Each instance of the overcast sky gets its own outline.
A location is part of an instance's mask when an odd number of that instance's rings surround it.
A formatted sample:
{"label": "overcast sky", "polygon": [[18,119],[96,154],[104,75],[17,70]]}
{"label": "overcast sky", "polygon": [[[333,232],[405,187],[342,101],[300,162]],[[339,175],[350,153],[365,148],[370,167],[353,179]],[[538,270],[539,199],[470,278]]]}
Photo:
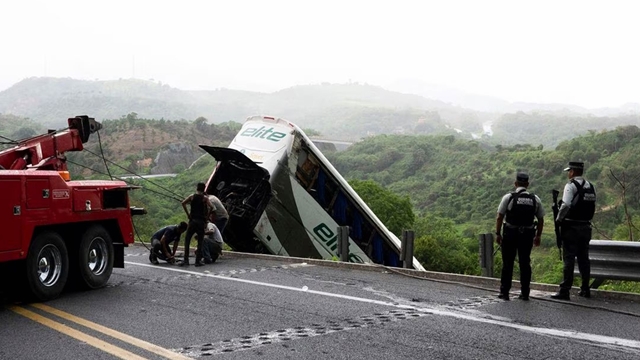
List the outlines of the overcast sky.
{"label": "overcast sky", "polygon": [[385,86],[400,78],[409,78],[514,101],[571,103],[587,107],[618,106],[626,102],[640,102],[640,1],[419,1],[348,1],[213,0],[205,1],[68,0],[40,1],[1,1],[0,8],[0,92],[26,77],[45,76],[108,80],[124,78],[154,79],[181,89],[196,90],[222,87],[264,91],[273,91],[298,84],[356,81]]}

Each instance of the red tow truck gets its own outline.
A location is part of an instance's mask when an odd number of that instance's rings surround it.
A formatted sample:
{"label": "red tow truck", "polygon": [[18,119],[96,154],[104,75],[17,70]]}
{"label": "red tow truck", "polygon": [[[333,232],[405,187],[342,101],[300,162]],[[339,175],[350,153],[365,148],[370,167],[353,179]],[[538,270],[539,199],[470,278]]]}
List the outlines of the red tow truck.
{"label": "red tow truck", "polygon": [[113,267],[124,268],[124,248],[135,241],[132,215],[145,214],[145,209],[130,207],[128,192],[132,187],[122,181],[71,181],[66,162],[65,151],[81,151],[91,134],[101,129],[102,124],[87,116],[68,118],[68,128],[22,140],[14,147],[0,151],[0,222],[1,226],[0,247],[0,265],[11,262],[22,270],[17,275],[22,277],[27,291],[40,301],[46,301],[58,297],[67,283],[73,283],[88,289],[95,289],[106,285],[112,273]]}

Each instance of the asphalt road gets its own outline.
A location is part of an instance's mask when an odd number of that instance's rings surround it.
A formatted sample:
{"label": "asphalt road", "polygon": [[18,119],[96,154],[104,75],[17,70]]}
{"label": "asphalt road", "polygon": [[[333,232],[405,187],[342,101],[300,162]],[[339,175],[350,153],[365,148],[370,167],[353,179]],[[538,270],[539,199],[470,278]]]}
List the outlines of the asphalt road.
{"label": "asphalt road", "polygon": [[597,299],[575,299],[570,303],[543,300],[548,294],[536,293],[530,302],[513,299],[507,303],[496,298],[497,292],[409,277],[386,271],[366,271],[271,260],[225,256],[211,266],[182,268],[166,264],[150,265],[144,247],[126,248],[126,269],[115,269],[107,288],[90,291],[65,292],[59,299],[42,304],[20,303],[5,294],[0,313],[0,359],[92,359],[141,358],[152,359],[181,358],[260,359],[622,359],[640,359],[640,304]]}

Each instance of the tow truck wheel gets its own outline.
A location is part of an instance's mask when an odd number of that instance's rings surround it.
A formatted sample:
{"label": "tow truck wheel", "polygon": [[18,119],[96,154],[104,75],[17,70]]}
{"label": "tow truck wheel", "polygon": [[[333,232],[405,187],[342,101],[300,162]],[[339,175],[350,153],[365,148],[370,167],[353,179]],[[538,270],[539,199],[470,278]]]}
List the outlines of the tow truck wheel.
{"label": "tow truck wheel", "polygon": [[26,269],[27,281],[31,292],[39,301],[46,301],[56,298],[62,291],[67,281],[69,265],[67,250],[64,242],[60,235],[54,232],[47,232],[38,235],[31,243],[26,262]]}
{"label": "tow truck wheel", "polygon": [[113,268],[114,254],[113,246],[111,238],[108,232],[101,225],[96,225],[88,228],[82,235],[79,246],[78,259],[78,267],[82,286],[90,289],[94,289],[102,287],[106,285],[112,273]]}

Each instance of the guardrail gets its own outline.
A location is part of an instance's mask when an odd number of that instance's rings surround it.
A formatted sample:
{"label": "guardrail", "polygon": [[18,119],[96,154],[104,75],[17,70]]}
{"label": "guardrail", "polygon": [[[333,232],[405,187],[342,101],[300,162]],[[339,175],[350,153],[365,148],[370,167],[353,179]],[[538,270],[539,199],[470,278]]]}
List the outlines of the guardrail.
{"label": "guardrail", "polygon": [[[640,281],[640,242],[601,240],[591,240],[589,248],[589,254],[591,269],[590,275],[593,281],[590,287],[596,289],[606,280],[617,280]],[[573,272],[579,276],[577,261]]]}
{"label": "guardrail", "polygon": [[495,255],[494,248],[494,239],[493,234],[490,233],[486,234],[479,234],[479,256],[481,271],[482,276],[487,277],[493,277],[494,273],[494,259]]}
{"label": "guardrail", "polygon": [[[589,249],[590,267],[590,276],[593,280],[590,288],[597,289],[606,280],[640,281],[640,242],[601,240],[591,240]],[[479,258],[482,271],[482,276],[489,277],[493,277],[494,267],[494,241],[493,234],[481,234],[479,237]],[[574,270],[574,274],[579,276],[578,266],[576,261]]]}

